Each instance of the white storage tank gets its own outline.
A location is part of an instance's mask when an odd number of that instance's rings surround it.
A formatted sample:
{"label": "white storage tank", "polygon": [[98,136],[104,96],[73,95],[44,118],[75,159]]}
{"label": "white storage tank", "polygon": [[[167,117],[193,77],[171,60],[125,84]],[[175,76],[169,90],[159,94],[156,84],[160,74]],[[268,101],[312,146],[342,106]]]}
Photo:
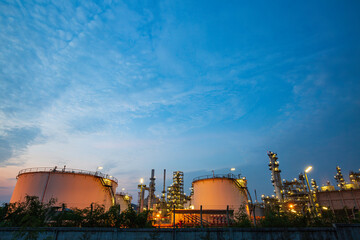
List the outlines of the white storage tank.
{"label": "white storage tank", "polygon": [[116,203],[121,206],[120,207],[121,212],[125,211],[131,206],[132,196],[126,193],[122,192],[120,193],[116,193]]}
{"label": "white storage tank", "polygon": [[238,211],[241,206],[244,206],[248,213],[248,197],[246,187],[247,182],[245,178],[238,178],[232,174],[227,174],[223,175],[212,175],[195,178],[193,181],[193,190],[192,203],[195,209],[200,209],[200,205],[203,209],[222,210],[226,210],[228,205],[230,210]]}
{"label": "white storage tank", "polygon": [[115,203],[115,194],[118,183],[116,178],[99,172],[93,172],[75,169],[59,169],[55,168],[33,168],[21,170],[18,175],[16,185],[10,201],[11,203],[24,201],[26,195],[39,197],[39,200],[43,202],[47,202],[52,198],[57,199],[57,204],[65,203],[68,208],[78,208],[82,209],[88,207],[93,203],[104,205],[107,210]]}

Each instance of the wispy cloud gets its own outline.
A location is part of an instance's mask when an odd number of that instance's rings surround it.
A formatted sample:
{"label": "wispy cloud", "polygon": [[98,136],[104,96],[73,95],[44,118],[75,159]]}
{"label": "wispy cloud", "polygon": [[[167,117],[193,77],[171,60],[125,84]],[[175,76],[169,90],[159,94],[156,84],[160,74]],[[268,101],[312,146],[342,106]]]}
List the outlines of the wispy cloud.
{"label": "wispy cloud", "polygon": [[15,128],[8,130],[4,130],[0,135],[0,165],[4,166],[5,165],[10,165],[19,164],[19,162],[15,160],[12,161],[12,159],[15,159],[26,151],[28,146],[34,143],[34,140],[41,134],[39,128],[32,127],[34,128]]}

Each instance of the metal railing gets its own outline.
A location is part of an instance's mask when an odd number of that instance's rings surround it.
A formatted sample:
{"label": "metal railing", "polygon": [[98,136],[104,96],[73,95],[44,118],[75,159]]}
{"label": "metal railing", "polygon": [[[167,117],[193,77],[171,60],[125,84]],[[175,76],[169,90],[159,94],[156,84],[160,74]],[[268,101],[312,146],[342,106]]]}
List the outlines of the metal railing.
{"label": "metal railing", "polygon": [[239,179],[240,178],[240,174],[237,175],[230,173],[226,174],[215,174],[200,176],[193,179],[193,181],[203,180],[204,179],[221,178],[235,179]]}
{"label": "metal railing", "polygon": [[25,173],[42,172],[59,172],[70,173],[83,174],[88,175],[95,176],[111,180],[117,183],[118,183],[118,179],[108,174],[105,174],[98,171],[94,172],[95,171],[91,171],[76,169],[67,168],[47,167],[38,167],[36,168],[31,168],[23,169],[19,171],[18,176]]}
{"label": "metal railing", "polygon": [[132,195],[127,192],[126,192],[120,191],[122,192],[116,192],[116,195],[128,196],[132,198]]}

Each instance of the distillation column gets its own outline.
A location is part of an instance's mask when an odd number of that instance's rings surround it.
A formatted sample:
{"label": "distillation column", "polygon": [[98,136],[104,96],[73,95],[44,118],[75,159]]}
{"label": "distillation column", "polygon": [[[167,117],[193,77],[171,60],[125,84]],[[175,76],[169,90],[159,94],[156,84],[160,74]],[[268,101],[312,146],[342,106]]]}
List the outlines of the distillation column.
{"label": "distillation column", "polygon": [[154,174],[155,170],[153,169],[152,168],[150,181],[149,185],[149,189],[148,204],[148,209],[151,210],[153,209],[153,205],[155,198],[155,178]]}
{"label": "distillation column", "polygon": [[270,162],[269,163],[269,170],[271,170],[272,174],[272,178],[271,180],[274,187],[274,189],[276,197],[277,198],[281,201],[283,201],[282,186],[281,178],[280,174],[281,170],[279,168],[279,163],[277,160],[277,154],[270,151],[268,151],[267,154],[269,157]]}

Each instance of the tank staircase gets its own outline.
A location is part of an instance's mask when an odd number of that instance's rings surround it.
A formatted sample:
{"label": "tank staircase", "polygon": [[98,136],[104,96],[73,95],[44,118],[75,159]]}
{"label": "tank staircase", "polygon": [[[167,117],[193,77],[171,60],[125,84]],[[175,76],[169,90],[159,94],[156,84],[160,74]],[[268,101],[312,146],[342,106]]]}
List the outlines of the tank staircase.
{"label": "tank staircase", "polygon": [[238,180],[239,179],[233,179],[233,181],[237,187],[241,190],[245,190],[248,196],[251,201],[252,204],[252,199],[247,187],[242,185]]}
{"label": "tank staircase", "polygon": [[247,195],[249,200],[251,201],[249,203],[248,201],[248,205],[250,214],[251,217],[251,213],[252,211],[254,215],[255,214],[255,210],[252,199],[251,195],[247,187],[248,186],[244,186],[237,180],[239,179],[233,179],[233,180],[236,185],[241,191],[245,191]]}
{"label": "tank staircase", "polygon": [[241,185],[241,183],[237,180],[239,179],[233,179],[233,181],[237,187],[241,190],[242,190],[246,189],[246,187]]}
{"label": "tank staircase", "polygon": [[100,177],[100,180],[103,186],[107,188],[109,190],[111,197],[113,207],[115,204],[115,194],[112,187],[112,182],[106,179],[105,181],[104,178]]}

